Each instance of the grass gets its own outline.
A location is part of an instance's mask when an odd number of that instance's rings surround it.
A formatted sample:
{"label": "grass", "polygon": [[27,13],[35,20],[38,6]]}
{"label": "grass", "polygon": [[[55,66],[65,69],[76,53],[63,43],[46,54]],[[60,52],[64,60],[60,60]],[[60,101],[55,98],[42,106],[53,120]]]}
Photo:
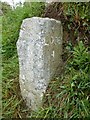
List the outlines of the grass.
{"label": "grass", "polygon": [[18,61],[17,56],[13,56],[15,57],[9,59],[4,62],[3,63],[3,69],[4,67],[3,72],[2,76],[3,75],[2,90],[3,95],[2,98],[3,103],[2,106],[2,116],[6,118],[12,118],[10,117],[16,118],[20,116],[21,117],[22,117],[21,112],[20,114],[21,110],[21,106],[20,106],[22,102],[22,98],[19,98],[20,94],[21,93],[17,91],[20,91],[19,87],[19,83],[18,82],[19,78],[18,74],[19,76],[18,72],[19,74],[18,69]]}
{"label": "grass", "polygon": [[1,50],[2,43],[1,45],[2,37],[2,16],[0,16],[0,117],[1,119],[1,115],[2,111],[1,112],[2,108],[2,80],[1,82],[2,78],[2,67],[1,69],[2,64],[1,66],[2,63]]}

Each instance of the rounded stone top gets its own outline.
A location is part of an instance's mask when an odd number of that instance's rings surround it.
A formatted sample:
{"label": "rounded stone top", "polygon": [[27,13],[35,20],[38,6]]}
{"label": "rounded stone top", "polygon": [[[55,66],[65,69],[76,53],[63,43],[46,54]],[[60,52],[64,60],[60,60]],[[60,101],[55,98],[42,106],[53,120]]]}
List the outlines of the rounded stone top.
{"label": "rounded stone top", "polygon": [[33,17],[31,18],[27,18],[22,21],[27,21],[31,20],[29,21],[34,20],[39,20],[40,22],[43,21],[54,21],[60,24],[62,22],[60,21],[52,18],[44,17],[46,18],[37,17]]}

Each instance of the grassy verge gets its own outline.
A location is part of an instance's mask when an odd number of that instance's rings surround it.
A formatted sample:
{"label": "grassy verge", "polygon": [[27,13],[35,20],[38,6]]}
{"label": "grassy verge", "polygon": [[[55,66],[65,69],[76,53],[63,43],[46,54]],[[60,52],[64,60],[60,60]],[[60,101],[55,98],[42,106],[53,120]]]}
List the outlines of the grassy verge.
{"label": "grassy verge", "polygon": [[17,56],[13,56],[13,57],[5,61],[3,61],[3,75],[2,88],[2,92],[3,94],[2,99],[3,103],[2,106],[3,110],[2,108],[3,117],[8,118],[21,118],[26,117],[27,113],[28,115],[28,110],[24,104],[24,100],[23,102],[20,92],[19,83],[19,75],[18,64],[18,60]]}

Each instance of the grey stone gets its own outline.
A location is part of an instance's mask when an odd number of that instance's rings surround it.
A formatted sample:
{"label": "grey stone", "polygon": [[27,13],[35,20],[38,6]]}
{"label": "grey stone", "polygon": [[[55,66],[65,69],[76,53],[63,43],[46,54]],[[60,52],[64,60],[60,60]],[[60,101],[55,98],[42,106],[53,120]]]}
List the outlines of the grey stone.
{"label": "grey stone", "polygon": [[60,62],[61,62],[62,65],[62,60],[61,56],[62,52],[62,27],[61,22],[56,20],[47,18],[34,17],[32,18],[28,18],[24,20],[21,26],[19,38],[17,42],[17,48],[19,60],[20,78],[19,80],[20,82],[21,93],[24,100],[26,100],[26,105],[33,110],[37,110],[42,104],[42,99],[44,94],[51,79],[55,73]]}

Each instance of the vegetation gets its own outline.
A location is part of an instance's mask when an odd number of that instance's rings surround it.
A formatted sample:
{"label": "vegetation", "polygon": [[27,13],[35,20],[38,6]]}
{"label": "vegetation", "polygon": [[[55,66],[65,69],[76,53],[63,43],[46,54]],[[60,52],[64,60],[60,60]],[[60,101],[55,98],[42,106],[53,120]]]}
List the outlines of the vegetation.
{"label": "vegetation", "polygon": [[[32,117],[39,118],[80,118],[90,117],[90,75],[89,77],[90,69],[90,55],[88,51],[90,50],[90,41],[89,43],[90,34],[89,36],[90,30],[90,26],[89,3],[54,3],[50,5],[47,9],[44,9],[44,3],[36,3],[28,4],[30,3],[25,3],[23,7],[19,6],[14,10],[11,9],[10,6],[6,5],[6,4],[2,6],[4,15],[3,16],[2,31],[2,35],[3,41],[2,41],[3,69],[2,90],[3,94],[2,99],[3,104],[2,109],[3,117],[6,118],[28,118]],[[45,95],[43,99],[43,104],[42,109],[41,107],[39,111],[31,113],[31,111],[25,106],[21,96],[19,92],[17,91],[20,91],[19,86],[19,81],[18,83],[19,77],[18,60],[16,48],[16,42],[18,39],[20,27],[23,19],[30,17],[37,16],[42,16],[43,13],[43,17],[51,17],[55,19],[61,20],[63,25],[64,25],[64,34],[65,34],[63,46],[63,55],[64,67],[60,73],[63,73],[57,79],[57,77],[52,80],[48,87]]]}
{"label": "vegetation", "polygon": [[5,14],[12,10],[11,6],[7,3],[5,2],[1,2],[0,0],[0,7],[3,12],[3,14]]}
{"label": "vegetation", "polygon": [[44,16],[47,17],[53,18],[59,20],[61,20],[64,27],[63,26],[65,36],[64,37],[64,46],[65,46],[70,42],[73,46],[80,40],[82,40],[86,46],[90,44],[89,39],[90,41],[90,20],[89,22],[90,18],[90,12],[89,5],[90,7],[90,2],[85,2],[87,3],[82,2],[74,3],[76,2],[65,3],[67,2],[62,3],[58,2],[56,3],[52,3],[46,10]]}

